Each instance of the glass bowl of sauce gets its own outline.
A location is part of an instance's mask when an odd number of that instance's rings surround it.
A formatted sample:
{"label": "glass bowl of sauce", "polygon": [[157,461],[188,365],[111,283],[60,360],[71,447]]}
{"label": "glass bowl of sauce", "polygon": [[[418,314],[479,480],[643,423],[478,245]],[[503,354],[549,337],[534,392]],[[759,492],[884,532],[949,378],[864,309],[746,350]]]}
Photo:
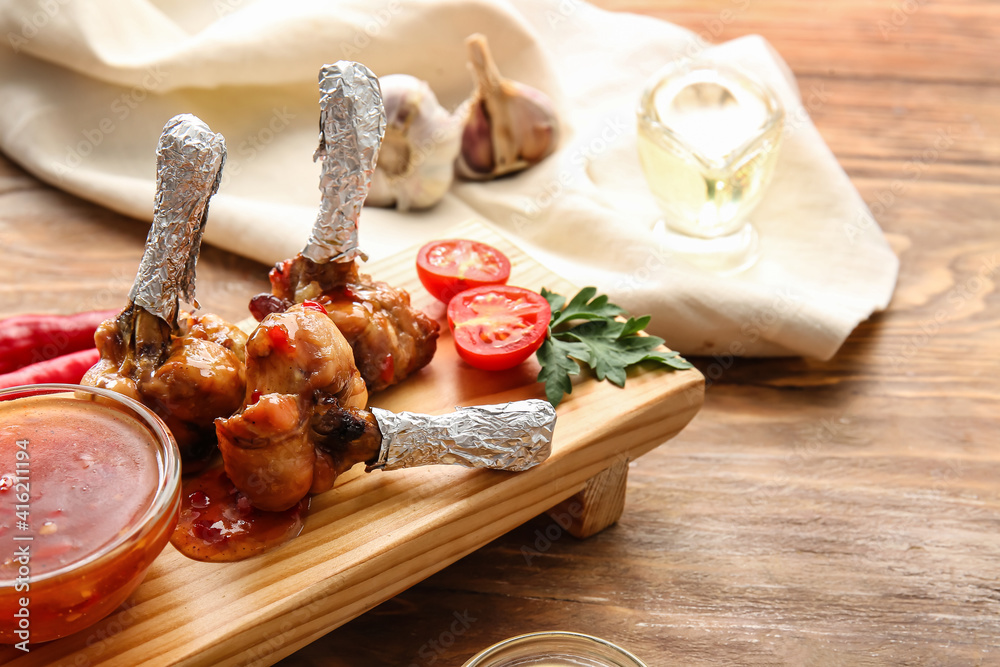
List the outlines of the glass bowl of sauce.
{"label": "glass bowl of sauce", "polygon": [[557,631],[549,631],[527,634],[507,639],[484,650],[469,660],[463,667],[646,667],[645,663],[629,652],[605,640],[585,634]]}
{"label": "glass bowl of sauce", "polygon": [[111,391],[83,386],[47,384],[0,390],[0,644],[32,644],[66,636],[96,623],[116,609],[140,583],[151,563],[166,545],[178,519],[180,484],[180,455],[171,433],[157,416],[138,402]]}

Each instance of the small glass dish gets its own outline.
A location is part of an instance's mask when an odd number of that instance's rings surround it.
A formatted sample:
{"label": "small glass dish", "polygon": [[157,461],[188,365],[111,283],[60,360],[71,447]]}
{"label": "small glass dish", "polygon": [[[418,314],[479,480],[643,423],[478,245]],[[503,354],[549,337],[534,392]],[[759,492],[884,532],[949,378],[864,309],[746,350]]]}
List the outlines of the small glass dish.
{"label": "small glass dish", "polygon": [[693,264],[718,273],[735,273],[751,266],[758,258],[758,233],[747,218],[761,199],[772,177],[784,128],[784,110],[775,93],[745,71],[696,60],[685,60],[670,65],[658,72],[645,87],[637,112],[637,144],[640,161],[649,187],[664,215],[653,227],[664,248]]}
{"label": "small glass dish", "polygon": [[584,634],[558,631],[549,631],[522,635],[505,640],[482,651],[469,660],[463,667],[646,667],[645,663],[629,652],[605,640]]}
{"label": "small glass dish", "polygon": [[139,586],[148,568],[167,543],[179,516],[181,456],[169,429],[152,411],[130,398],[108,390],[76,385],[40,384],[0,390],[0,644],[33,644],[63,637],[89,627],[114,611]]}

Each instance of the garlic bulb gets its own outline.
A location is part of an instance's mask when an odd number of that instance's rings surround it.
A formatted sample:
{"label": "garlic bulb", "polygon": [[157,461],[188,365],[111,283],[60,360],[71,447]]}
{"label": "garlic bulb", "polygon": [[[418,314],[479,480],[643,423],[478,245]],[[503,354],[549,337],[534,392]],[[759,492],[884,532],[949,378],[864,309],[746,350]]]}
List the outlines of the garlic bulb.
{"label": "garlic bulb", "polygon": [[488,180],[525,169],[540,161],[554,151],[558,140],[558,121],[553,104],[545,94],[534,88],[502,77],[493,60],[485,37],[477,33],[465,40],[469,51],[470,65],[476,80],[477,88],[469,105],[463,133],[461,150],[456,165],[458,176],[470,180]]}
{"label": "garlic bulb", "polygon": [[435,95],[426,82],[410,75],[392,74],[380,78],[381,91],[387,118],[387,124],[366,204],[379,207],[397,207],[400,211],[428,208],[438,202],[444,195],[453,181],[453,164],[460,147],[462,126],[460,118],[451,114],[439,104]]}

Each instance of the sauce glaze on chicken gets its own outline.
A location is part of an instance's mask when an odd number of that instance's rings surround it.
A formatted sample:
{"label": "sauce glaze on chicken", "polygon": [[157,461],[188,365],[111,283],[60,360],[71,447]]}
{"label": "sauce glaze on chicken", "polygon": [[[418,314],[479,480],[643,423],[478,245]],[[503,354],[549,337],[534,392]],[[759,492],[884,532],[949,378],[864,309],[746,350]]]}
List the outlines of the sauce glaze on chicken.
{"label": "sauce glaze on chicken", "polygon": [[368,390],[354,362],[354,354],[343,334],[318,305],[312,302],[266,316],[246,343],[246,394],[244,407],[234,416],[216,421],[219,446],[229,478],[258,509],[277,511],[288,509],[309,493],[320,493],[332,488],[337,476],[357,463],[376,458],[382,440],[375,417],[366,410]]}
{"label": "sauce glaze on chicken", "polygon": [[275,266],[269,274],[273,293],[256,296],[251,303],[251,311],[259,320],[269,313],[282,310],[294,303],[311,300],[321,303],[353,350],[354,361],[370,392],[375,392],[399,382],[428,364],[434,356],[439,330],[439,323],[411,306],[409,293],[359,273],[357,261],[316,263],[300,254]]}

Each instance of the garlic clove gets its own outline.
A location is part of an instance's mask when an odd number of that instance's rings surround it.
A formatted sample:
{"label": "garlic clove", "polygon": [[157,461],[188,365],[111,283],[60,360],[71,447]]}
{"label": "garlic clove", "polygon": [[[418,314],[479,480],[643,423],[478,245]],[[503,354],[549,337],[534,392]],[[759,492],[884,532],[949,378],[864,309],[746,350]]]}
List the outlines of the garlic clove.
{"label": "garlic clove", "polygon": [[491,126],[485,110],[482,104],[478,102],[471,105],[465,127],[463,131],[461,151],[456,167],[461,177],[475,180],[475,174],[492,174],[494,167],[494,156]]}
{"label": "garlic clove", "polygon": [[461,118],[450,113],[441,106],[427,83],[415,77],[404,74],[393,74],[379,78],[387,118],[386,130],[366,204],[379,207],[395,207],[402,211],[427,208],[437,203],[448,190],[454,178],[453,163],[460,149],[462,127]]}
{"label": "garlic clove", "polygon": [[557,115],[552,101],[542,92],[530,86],[502,78],[489,50],[485,36],[477,33],[467,39],[471,69],[476,80],[476,90],[470,102],[462,136],[461,151],[456,162],[456,172],[462,178],[469,180],[487,180],[526,169],[551,154],[557,145],[559,131]]}

